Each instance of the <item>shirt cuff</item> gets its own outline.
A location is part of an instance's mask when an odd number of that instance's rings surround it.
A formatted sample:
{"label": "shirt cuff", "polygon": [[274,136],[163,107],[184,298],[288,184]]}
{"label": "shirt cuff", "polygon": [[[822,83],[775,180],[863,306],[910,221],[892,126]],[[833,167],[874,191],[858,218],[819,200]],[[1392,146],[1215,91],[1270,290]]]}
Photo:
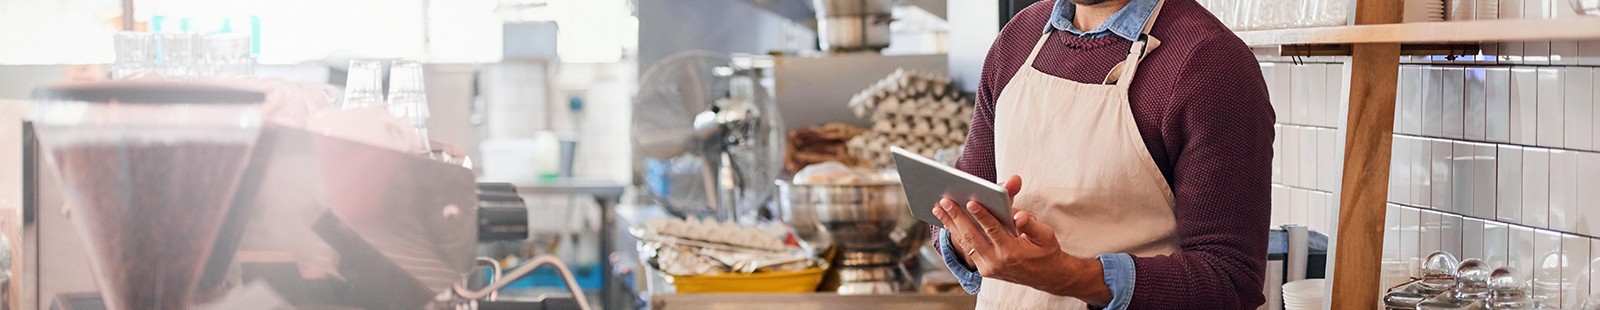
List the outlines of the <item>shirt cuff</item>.
{"label": "shirt cuff", "polygon": [[1131,255],[1123,253],[1108,254],[1099,254],[1097,257],[1103,265],[1104,281],[1112,293],[1113,297],[1109,304],[1102,309],[1117,310],[1128,309],[1135,286],[1136,270]]}
{"label": "shirt cuff", "polygon": [[[937,247],[942,255],[945,263],[965,291],[970,294],[977,294],[981,286],[982,276],[975,270],[969,269],[949,241],[950,235],[948,231],[941,229],[937,241]],[[1129,263],[1131,267],[1131,257]]]}

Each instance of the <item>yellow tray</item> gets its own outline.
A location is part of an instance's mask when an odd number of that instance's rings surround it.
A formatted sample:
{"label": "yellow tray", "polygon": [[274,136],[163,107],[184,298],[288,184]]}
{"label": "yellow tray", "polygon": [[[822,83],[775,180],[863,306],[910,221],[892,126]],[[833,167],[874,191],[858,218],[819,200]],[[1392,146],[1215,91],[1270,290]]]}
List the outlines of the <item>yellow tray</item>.
{"label": "yellow tray", "polygon": [[825,269],[818,267],[813,267],[806,270],[767,272],[748,274],[728,274],[685,276],[669,276],[669,281],[675,286],[678,293],[746,293],[769,292],[814,292],[822,280]]}

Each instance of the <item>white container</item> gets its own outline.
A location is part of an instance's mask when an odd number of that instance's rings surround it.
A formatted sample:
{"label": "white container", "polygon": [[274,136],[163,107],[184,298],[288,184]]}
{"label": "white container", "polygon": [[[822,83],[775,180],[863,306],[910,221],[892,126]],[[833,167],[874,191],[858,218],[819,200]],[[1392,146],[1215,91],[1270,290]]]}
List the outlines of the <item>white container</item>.
{"label": "white container", "polygon": [[482,175],[481,179],[485,181],[506,182],[525,184],[537,183],[542,178],[559,175],[560,144],[553,133],[541,132],[533,139],[491,139],[483,141],[480,146],[483,153]]}

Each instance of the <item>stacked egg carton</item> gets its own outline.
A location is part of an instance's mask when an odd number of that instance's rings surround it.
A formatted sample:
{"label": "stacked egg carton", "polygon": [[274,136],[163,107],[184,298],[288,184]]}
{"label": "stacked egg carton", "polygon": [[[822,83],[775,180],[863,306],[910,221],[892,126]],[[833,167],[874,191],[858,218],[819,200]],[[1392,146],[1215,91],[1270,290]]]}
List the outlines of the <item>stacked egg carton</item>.
{"label": "stacked egg carton", "polygon": [[657,236],[670,237],[726,245],[743,248],[770,251],[783,251],[786,247],[782,238],[776,236],[769,231],[782,229],[775,227],[742,226],[730,221],[722,222],[712,219],[703,219],[695,218],[683,219],[663,217],[651,218],[645,225],[647,231]]}
{"label": "stacked egg carton", "polygon": [[871,119],[874,125],[867,131],[848,142],[848,147],[853,155],[863,158],[879,167],[888,167],[892,165],[892,158],[888,150],[890,146],[897,146],[931,158],[940,150],[958,150],[965,143],[972,116],[971,98],[962,95],[949,77],[939,74],[914,71],[898,70],[892,74],[853,97],[848,104],[857,116]]}

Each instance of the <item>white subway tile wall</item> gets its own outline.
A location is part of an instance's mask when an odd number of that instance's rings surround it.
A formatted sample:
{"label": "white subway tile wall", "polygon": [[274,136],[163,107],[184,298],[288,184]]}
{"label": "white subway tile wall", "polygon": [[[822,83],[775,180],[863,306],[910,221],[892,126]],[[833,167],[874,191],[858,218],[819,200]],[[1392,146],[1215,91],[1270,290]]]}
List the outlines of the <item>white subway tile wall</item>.
{"label": "white subway tile wall", "polygon": [[1444,68],[1430,66],[1423,69],[1421,93],[1423,116],[1423,135],[1436,137],[1445,136],[1444,129],[1444,111],[1441,84],[1443,78]]}
{"label": "white subway tile wall", "polygon": [[1562,267],[1561,286],[1561,302],[1558,306],[1570,309],[1577,309],[1585,299],[1591,295],[1590,277],[1592,273],[1587,260],[1591,255],[1590,239],[1579,235],[1565,234],[1562,236],[1561,257]]}
{"label": "white subway tile wall", "polygon": [[1510,266],[1517,270],[1516,279],[1531,279],[1537,258],[1535,248],[1535,229],[1524,226],[1512,226],[1510,230],[1509,253],[1506,266]]}
{"label": "white subway tile wall", "polygon": [[1578,154],[1577,165],[1577,200],[1578,211],[1576,215],[1576,228],[1574,232],[1591,236],[1600,235],[1600,212],[1595,212],[1596,203],[1600,201],[1600,153],[1593,153],[1583,152]]}
{"label": "white subway tile wall", "polygon": [[1399,81],[1397,95],[1403,98],[1398,103],[1403,118],[1400,122],[1404,127],[1403,133],[1413,135],[1422,135],[1423,117],[1422,96],[1422,66],[1403,66]]}
{"label": "white subway tile wall", "polygon": [[1563,69],[1554,67],[1542,67],[1537,70],[1537,145],[1548,147],[1563,147],[1565,125],[1564,121],[1563,86]]}
{"label": "white subway tile wall", "polygon": [[1501,145],[1498,150],[1500,159],[1497,165],[1497,189],[1498,193],[1496,219],[1503,222],[1512,223],[1521,223],[1523,218],[1521,214],[1522,210],[1522,173],[1523,148],[1519,146],[1507,145]]}
{"label": "white subway tile wall", "polygon": [[1476,158],[1476,149],[1468,142],[1452,141],[1453,156],[1449,162],[1451,174],[1449,182],[1451,187],[1450,194],[1455,213],[1467,216],[1481,216],[1476,213],[1477,209],[1475,198],[1472,192],[1476,177],[1472,168],[1472,160]]}
{"label": "white subway tile wall", "polygon": [[1549,170],[1550,156],[1549,150],[1536,148],[1526,148],[1523,155],[1522,209],[1522,224],[1538,228],[1548,228],[1550,176]]}
{"label": "white subway tile wall", "polygon": [[1485,70],[1484,89],[1486,103],[1486,140],[1493,142],[1510,142],[1511,122],[1511,96],[1510,91],[1511,77],[1510,68],[1489,68]]}
{"label": "white subway tile wall", "polygon": [[1579,67],[1567,67],[1563,87],[1565,124],[1565,148],[1581,150],[1593,150],[1593,114],[1592,87],[1594,86],[1591,68]]}
{"label": "white subway tile wall", "polygon": [[1308,63],[1262,62],[1262,70],[1277,119],[1275,126],[1273,171],[1273,213],[1271,225],[1298,224],[1323,233],[1330,233],[1337,218],[1338,203],[1334,191],[1341,181],[1343,139],[1336,127],[1342,125],[1341,82],[1345,73],[1342,65],[1331,63]]}
{"label": "white subway tile wall", "polygon": [[1420,265],[1420,261],[1424,254],[1421,242],[1421,232],[1423,228],[1421,222],[1421,215],[1422,211],[1417,209],[1408,207],[1401,210],[1401,221],[1403,228],[1401,239],[1401,256],[1408,264],[1408,268],[1407,273],[1412,277],[1419,277],[1420,273],[1417,267]]}
{"label": "white subway tile wall", "polygon": [[1462,250],[1459,254],[1460,257],[1477,258],[1481,259],[1487,257],[1485,250],[1484,237],[1484,221],[1476,218],[1466,218],[1464,223],[1463,234],[1460,238],[1462,245]]}
{"label": "white subway tile wall", "polygon": [[1600,295],[1600,239],[1590,239],[1590,256],[1579,262],[1580,266],[1586,266],[1590,269],[1589,280],[1589,286],[1591,295]]}
{"label": "white subway tile wall", "polygon": [[[1422,258],[1435,251],[1449,251],[1462,258],[1480,258],[1491,266],[1512,266],[1536,284],[1535,294],[1545,298],[1547,305],[1570,308],[1600,289],[1600,185],[1600,68],[1587,67],[1600,65],[1600,42],[1521,42],[1496,45],[1489,62],[1416,57],[1399,68],[1388,200],[1385,219],[1383,282],[1390,285],[1402,275],[1414,276]],[[1323,232],[1337,225],[1337,189],[1340,173],[1341,123],[1343,66],[1334,64],[1263,63],[1280,123],[1276,125],[1273,197],[1273,225],[1297,223]],[[1538,19],[1556,14],[1546,0],[1501,0],[1502,13],[1538,12]]]}
{"label": "white subway tile wall", "polygon": [[1482,257],[1480,256],[1464,256],[1465,248],[1463,240],[1466,234],[1465,227],[1465,220],[1462,216],[1448,213],[1440,213],[1440,220],[1439,228],[1440,240],[1440,250],[1454,254],[1460,257]]}
{"label": "white subway tile wall", "polygon": [[1561,252],[1561,233],[1547,230],[1537,230],[1534,242],[1535,263],[1532,281],[1534,282],[1532,294],[1536,300],[1542,300],[1553,303],[1559,303],[1561,290],[1559,286],[1561,282],[1563,259]]}
{"label": "white subway tile wall", "polygon": [[1465,106],[1463,97],[1465,93],[1465,77],[1463,68],[1457,67],[1444,67],[1440,72],[1440,87],[1439,96],[1443,110],[1442,118],[1443,134],[1445,138],[1458,139],[1465,139],[1465,134],[1464,124],[1465,120]]}
{"label": "white subway tile wall", "polygon": [[1511,103],[1512,107],[1510,112],[1511,124],[1511,142],[1524,145],[1532,145],[1536,143],[1538,113],[1537,96],[1538,75],[1536,69],[1529,67],[1511,67],[1512,79],[1510,85]]}
{"label": "white subway tile wall", "polygon": [[1482,141],[1487,139],[1486,133],[1487,127],[1487,106],[1485,85],[1487,77],[1485,68],[1479,67],[1463,68],[1465,86],[1463,96],[1465,103],[1465,112],[1464,121],[1465,131],[1464,135],[1465,140]]}
{"label": "white subway tile wall", "polygon": [[1504,223],[1489,221],[1485,221],[1483,230],[1484,236],[1482,240],[1485,255],[1482,259],[1491,266],[1507,266],[1510,249],[1510,227]]}
{"label": "white subway tile wall", "polygon": [[1577,178],[1576,162],[1578,157],[1576,151],[1554,150],[1551,153],[1549,190],[1549,229],[1563,231],[1576,231],[1577,223],[1577,218],[1576,214],[1580,209],[1577,204],[1576,184]]}
{"label": "white subway tile wall", "polygon": [[1455,212],[1451,194],[1452,187],[1451,168],[1454,148],[1452,140],[1436,139],[1430,139],[1431,151],[1431,156],[1429,160],[1431,164],[1431,184],[1432,202],[1431,206],[1435,209],[1450,212]]}
{"label": "white subway tile wall", "polygon": [[1421,248],[1419,252],[1424,256],[1433,252],[1445,250],[1443,243],[1443,228],[1445,214],[1432,210],[1422,210],[1421,221],[1421,231],[1419,244]]}

